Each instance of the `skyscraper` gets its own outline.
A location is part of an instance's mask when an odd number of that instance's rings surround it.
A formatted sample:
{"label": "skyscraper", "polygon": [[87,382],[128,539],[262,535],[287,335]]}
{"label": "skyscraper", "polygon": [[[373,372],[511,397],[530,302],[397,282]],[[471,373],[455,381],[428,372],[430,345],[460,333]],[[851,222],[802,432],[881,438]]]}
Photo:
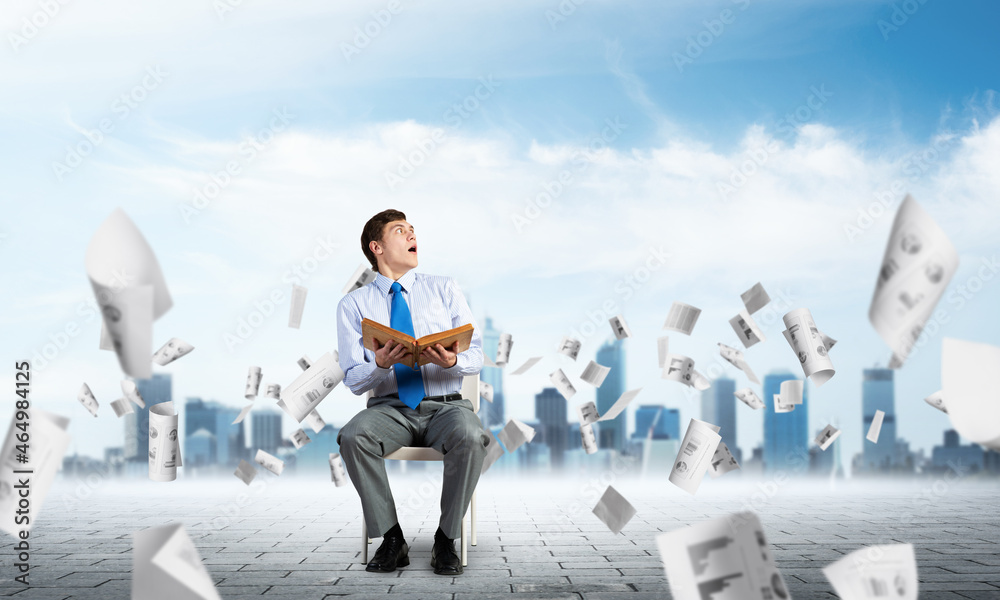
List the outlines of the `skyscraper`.
{"label": "skyscraper", "polygon": [[645,439],[651,435],[651,439],[678,439],[680,435],[679,409],[667,408],[661,405],[643,405],[638,407],[635,413],[635,430],[633,434],[633,439]]}
{"label": "skyscraper", "polygon": [[562,469],[563,461],[563,454],[566,448],[569,426],[567,419],[567,402],[557,389],[549,387],[544,389],[535,396],[535,417],[539,423],[544,442],[550,449],[550,464],[554,470]]}
{"label": "skyscraper", "polygon": [[215,436],[215,458],[217,463],[224,466],[231,466],[237,464],[244,454],[245,442],[244,423],[232,424],[238,415],[240,410],[220,404],[216,402],[206,402],[196,397],[189,397],[185,403],[185,451],[188,447],[186,440],[202,429]]}
{"label": "skyscraper", "polygon": [[[596,392],[596,405],[600,414],[605,414],[625,391],[625,360],[623,340],[606,341],[599,349],[596,356],[596,362],[605,367],[609,367],[610,371],[600,388]],[[599,437],[598,444],[599,448],[607,448],[621,451],[625,448],[626,436],[626,419],[620,416],[614,420],[602,422],[598,433]]]}
{"label": "skyscraper", "polygon": [[781,382],[797,378],[790,372],[776,372],[765,375],[763,388],[765,405],[764,410],[764,440],[763,457],[765,472],[770,473],[781,471],[791,474],[806,472],[809,466],[808,394],[808,380],[803,387],[803,404],[795,406],[793,412],[783,413],[774,412],[774,394],[779,394]]}
{"label": "skyscraper", "polygon": [[[505,425],[505,412],[503,382],[504,369],[484,366],[480,374],[481,380],[493,386],[493,399],[492,403],[485,401],[481,402],[481,416],[484,427],[488,428],[497,425]],[[492,318],[486,317],[483,332],[483,351],[491,360],[495,361],[500,337],[502,332],[494,328]]]}
{"label": "skyscraper", "polygon": [[895,465],[896,447],[896,429],[894,403],[894,371],[890,369],[875,368],[863,370],[862,395],[863,409],[862,434],[866,436],[877,410],[882,410],[885,414],[877,444],[863,440],[862,469],[870,471],[888,470]]}
{"label": "skyscraper", "polygon": [[153,374],[152,378],[135,380],[138,391],[147,407],[143,408],[133,405],[134,413],[125,415],[124,421],[125,433],[124,455],[127,462],[135,462],[148,463],[148,444],[149,406],[172,400],[172,382],[170,374]]}
{"label": "skyscraper", "polygon": [[274,455],[281,444],[282,436],[282,413],[272,409],[265,408],[259,411],[251,411],[252,425],[252,450],[254,454],[259,449]]}
{"label": "skyscraper", "polygon": [[702,420],[720,427],[719,433],[727,446],[738,462],[742,461],[741,452],[737,445],[736,411],[735,380],[723,377],[714,380],[709,388],[702,392],[701,409]]}

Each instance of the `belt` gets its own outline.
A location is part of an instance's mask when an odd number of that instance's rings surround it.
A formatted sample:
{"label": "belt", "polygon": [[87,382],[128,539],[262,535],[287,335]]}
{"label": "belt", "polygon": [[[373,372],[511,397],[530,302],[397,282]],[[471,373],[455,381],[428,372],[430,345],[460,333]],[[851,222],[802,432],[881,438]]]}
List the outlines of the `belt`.
{"label": "belt", "polygon": [[[422,400],[436,401],[443,402],[454,401],[463,399],[461,393],[451,393],[451,394],[431,396],[425,396]],[[399,398],[398,393],[392,393],[385,395],[388,397]]]}

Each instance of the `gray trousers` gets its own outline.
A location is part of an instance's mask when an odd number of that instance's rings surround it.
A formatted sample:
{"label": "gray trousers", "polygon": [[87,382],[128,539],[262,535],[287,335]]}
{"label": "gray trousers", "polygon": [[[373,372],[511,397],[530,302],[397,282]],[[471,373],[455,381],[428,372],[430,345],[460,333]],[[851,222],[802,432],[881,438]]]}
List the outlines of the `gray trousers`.
{"label": "gray trousers", "polygon": [[370,537],[380,537],[398,522],[395,503],[389,485],[383,457],[404,446],[423,446],[433,448],[444,455],[444,465],[441,502],[440,528],[449,539],[460,537],[461,523],[478,481],[491,436],[487,435],[469,400],[465,399],[447,402],[423,400],[414,411],[395,397],[377,397],[369,399],[367,408],[359,412],[340,430],[337,441],[348,473],[359,494],[366,523]]}

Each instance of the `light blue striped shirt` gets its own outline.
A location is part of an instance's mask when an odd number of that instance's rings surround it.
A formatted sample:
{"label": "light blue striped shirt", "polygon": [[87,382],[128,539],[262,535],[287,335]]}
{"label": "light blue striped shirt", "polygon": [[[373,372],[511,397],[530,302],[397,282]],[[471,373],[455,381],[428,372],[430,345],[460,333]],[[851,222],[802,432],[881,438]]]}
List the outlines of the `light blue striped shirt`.
{"label": "light blue striped shirt", "polygon": [[[460,391],[463,376],[479,374],[483,364],[482,340],[480,330],[463,294],[452,278],[415,273],[411,270],[398,279],[410,310],[416,338],[471,323],[475,328],[469,349],[458,354],[456,365],[446,369],[431,363],[422,366],[421,370],[426,396],[443,395]],[[393,281],[379,273],[374,281],[345,295],[338,305],[338,341],[339,363],[345,374],[344,383],[356,396],[372,390],[374,398],[398,392],[393,367],[381,368],[376,365],[374,352],[364,348],[362,337],[362,319],[367,318],[388,326],[390,322],[391,288]]]}

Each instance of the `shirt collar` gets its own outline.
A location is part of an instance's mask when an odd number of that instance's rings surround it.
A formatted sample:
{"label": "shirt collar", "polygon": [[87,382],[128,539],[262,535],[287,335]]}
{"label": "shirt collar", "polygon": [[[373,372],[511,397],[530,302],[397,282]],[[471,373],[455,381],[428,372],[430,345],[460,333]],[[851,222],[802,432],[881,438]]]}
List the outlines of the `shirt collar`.
{"label": "shirt collar", "polygon": [[[388,297],[393,280],[378,272],[374,282],[384,297]],[[405,273],[398,281],[405,292],[409,293],[412,289],[415,280],[415,272],[411,270]]]}

